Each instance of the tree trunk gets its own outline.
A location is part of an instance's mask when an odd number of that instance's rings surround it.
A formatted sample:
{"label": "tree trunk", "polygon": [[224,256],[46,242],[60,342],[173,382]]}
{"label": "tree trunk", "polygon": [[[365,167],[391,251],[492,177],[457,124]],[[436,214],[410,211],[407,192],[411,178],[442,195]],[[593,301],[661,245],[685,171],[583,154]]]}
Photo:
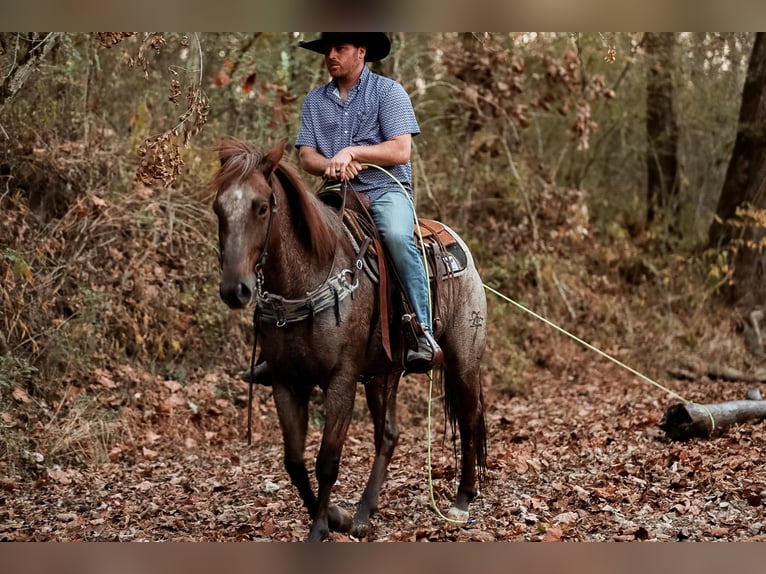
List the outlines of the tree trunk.
{"label": "tree trunk", "polygon": [[[735,252],[733,259],[734,283],[727,295],[732,304],[747,298],[752,305],[763,303],[764,254],[761,243],[766,232],[763,215],[766,204],[764,193],[766,182],[766,33],[758,32],[756,36],[747,71],[740,112],[737,136],[719,201],[716,216],[709,231],[709,246],[714,247],[733,247]],[[737,210],[755,208],[749,215],[744,215]]]}
{"label": "tree trunk", "polygon": [[677,153],[678,139],[678,129],[674,104],[673,70],[674,62],[675,34],[671,32],[646,34],[646,52],[649,64],[646,93],[646,118],[647,140],[646,165],[647,171],[647,224],[653,223],[659,215],[664,217],[664,221],[672,231],[677,231],[679,178]]}
{"label": "tree trunk", "polygon": [[709,236],[710,247],[724,247],[729,245],[732,239],[740,237],[739,227],[730,225],[736,215],[737,208],[743,206],[756,196],[766,168],[766,126],[764,122],[766,118],[766,33],[758,32],[755,37],[747,72],[740,111],[737,136],[716,211],[716,217],[711,226]]}

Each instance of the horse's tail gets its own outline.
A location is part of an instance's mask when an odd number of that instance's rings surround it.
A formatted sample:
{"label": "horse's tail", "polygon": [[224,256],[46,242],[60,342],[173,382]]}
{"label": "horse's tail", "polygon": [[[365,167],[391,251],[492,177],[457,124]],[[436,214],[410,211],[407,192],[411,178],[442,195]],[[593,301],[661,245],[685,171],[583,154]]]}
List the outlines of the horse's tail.
{"label": "horse's tail", "polygon": [[[433,373],[437,388],[443,388],[444,402],[445,428],[449,426],[452,438],[455,461],[458,457],[457,444],[458,409],[467,407],[466,402],[461,402],[456,380],[452,377],[442,367]],[[487,454],[487,432],[484,411],[484,401],[481,386],[479,386],[477,399],[479,404],[474,406],[477,410],[475,425],[473,425],[471,440],[473,440],[475,447],[479,485],[484,486],[486,482]],[[461,431],[461,436],[465,436]],[[456,469],[460,467],[456,464]]]}

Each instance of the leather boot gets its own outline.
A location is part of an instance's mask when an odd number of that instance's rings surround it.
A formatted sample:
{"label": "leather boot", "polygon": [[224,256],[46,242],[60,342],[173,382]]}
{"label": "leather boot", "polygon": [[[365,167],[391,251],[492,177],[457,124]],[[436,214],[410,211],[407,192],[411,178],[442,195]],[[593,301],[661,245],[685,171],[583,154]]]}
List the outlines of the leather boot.
{"label": "leather boot", "polygon": [[405,368],[408,373],[428,373],[434,366],[434,358],[442,353],[437,343],[431,337],[430,341],[424,334],[417,337],[417,347],[408,349],[405,358]]}
{"label": "leather boot", "polygon": [[[240,379],[245,382],[259,384],[266,387],[272,386],[272,375],[267,363],[265,361],[255,365],[253,373],[248,369],[240,373]],[[251,375],[255,376],[251,379]]]}

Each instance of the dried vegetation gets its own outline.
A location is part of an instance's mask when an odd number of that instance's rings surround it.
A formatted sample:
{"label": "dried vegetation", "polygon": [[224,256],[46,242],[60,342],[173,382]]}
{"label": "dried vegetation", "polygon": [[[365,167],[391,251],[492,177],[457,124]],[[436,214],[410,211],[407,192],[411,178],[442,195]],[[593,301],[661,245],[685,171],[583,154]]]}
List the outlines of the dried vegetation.
{"label": "dried vegetation", "polygon": [[[268,389],[256,389],[253,447],[243,445],[246,390],[235,374],[249,360],[250,317],[228,312],[217,296],[216,230],[206,183],[212,167],[205,149],[226,129],[237,128],[261,146],[256,129],[289,133],[297,115],[297,85],[310,81],[285,66],[279,49],[273,75],[263,82],[244,63],[252,46],[270,39],[256,36],[250,43],[222,36],[218,49],[227,57],[211,60],[211,78],[174,76],[161,87],[174,111],[187,81],[187,106],[175,122],[143,102],[128,111],[115,108],[109,122],[89,107],[67,130],[56,117],[95,76],[77,76],[61,99],[29,97],[0,112],[0,127],[18,127],[0,162],[0,540],[292,540],[304,538],[309,525],[283,469],[277,419]],[[449,34],[443,44],[450,67],[435,67],[433,87],[407,77],[425,128],[415,167],[422,215],[438,217],[467,236],[485,282],[692,400],[703,402],[743,398],[742,383],[669,380],[666,369],[691,356],[749,371],[760,365],[762,349],[744,349],[735,316],[715,301],[717,255],[663,249],[650,233],[631,233],[632,212],[613,203],[611,220],[594,213],[604,191],[577,184],[575,150],[604,149],[594,118],[614,96],[599,73],[579,84],[577,52],[530,57],[491,50],[469,59],[465,42]],[[475,507],[474,523],[448,529],[430,509],[425,469],[426,380],[413,376],[402,382],[402,436],[375,522],[375,540],[760,540],[766,477],[756,463],[766,447],[763,425],[740,426],[708,441],[671,444],[656,428],[671,398],[490,294],[490,345],[483,370],[490,432],[490,479]],[[349,508],[358,498],[372,460],[371,431],[361,396],[344,455],[337,497]],[[103,34],[96,40],[153,78],[159,65],[151,65],[174,42],[191,53],[198,47],[189,36]],[[435,409],[434,494],[443,508],[452,496],[455,460]],[[224,125],[215,117],[195,140],[189,140],[208,119],[208,99],[243,122]],[[315,454],[322,417],[320,401],[312,406],[309,455]],[[527,138],[525,134],[554,129],[566,136]],[[35,110],[35,126],[27,128],[23,118]],[[61,79],[54,74],[46,79],[55,89]],[[79,53],[94,49],[90,37]],[[112,69],[103,53],[103,74]]]}

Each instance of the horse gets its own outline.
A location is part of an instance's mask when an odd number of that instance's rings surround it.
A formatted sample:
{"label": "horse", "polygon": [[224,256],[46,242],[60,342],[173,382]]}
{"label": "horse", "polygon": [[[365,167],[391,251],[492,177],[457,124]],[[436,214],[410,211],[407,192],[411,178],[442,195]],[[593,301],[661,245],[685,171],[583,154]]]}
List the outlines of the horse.
{"label": "horse", "polygon": [[[384,353],[377,283],[360,270],[364,265],[352,236],[346,231],[338,209],[323,202],[306,185],[296,167],[284,158],[285,140],[264,154],[235,138],[222,138],[217,150],[221,165],[210,183],[215,193],[213,209],[218,218],[221,299],[233,310],[255,305],[256,332],[262,355],[272,371],[272,390],[283,438],[285,468],[311,519],[307,541],[323,541],[331,531],[349,532],[359,540],[371,534],[370,518],[378,508],[379,494],[399,436],[396,399],[398,383],[403,373],[400,347]],[[451,279],[451,296],[438,301],[436,312],[445,326],[439,340],[445,356],[439,371],[444,390],[445,412],[456,445],[455,426],[459,429],[461,461],[459,486],[447,518],[460,522],[468,520],[470,505],[485,474],[487,453],[484,408],[479,372],[485,345],[486,296],[472,257],[462,239],[457,240],[468,255],[466,271]],[[375,456],[369,477],[354,515],[329,500],[338,475],[342,451],[352,415],[358,382],[364,382],[366,400],[373,423]],[[324,393],[325,423],[315,465],[317,491],[313,490],[304,459],[310,393],[318,385]],[[306,314],[295,313],[294,300],[306,302]]]}

